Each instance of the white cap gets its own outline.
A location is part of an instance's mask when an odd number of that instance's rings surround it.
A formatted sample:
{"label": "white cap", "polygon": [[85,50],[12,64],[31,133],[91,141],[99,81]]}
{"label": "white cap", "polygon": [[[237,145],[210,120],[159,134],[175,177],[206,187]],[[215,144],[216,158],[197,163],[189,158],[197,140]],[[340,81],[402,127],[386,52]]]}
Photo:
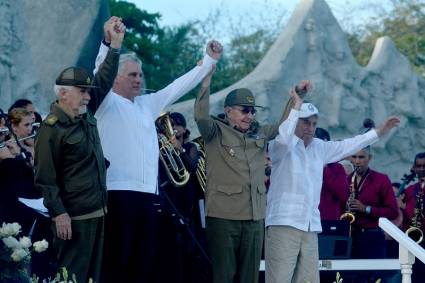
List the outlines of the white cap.
{"label": "white cap", "polygon": [[300,118],[307,118],[314,115],[318,115],[319,113],[318,109],[311,103],[303,103],[300,108],[299,117]]}

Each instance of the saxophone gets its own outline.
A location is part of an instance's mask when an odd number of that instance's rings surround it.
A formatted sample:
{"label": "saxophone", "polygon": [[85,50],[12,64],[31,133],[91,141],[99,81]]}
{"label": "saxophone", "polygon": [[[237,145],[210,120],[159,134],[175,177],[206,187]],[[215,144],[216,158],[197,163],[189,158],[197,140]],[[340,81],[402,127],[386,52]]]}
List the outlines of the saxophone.
{"label": "saxophone", "polygon": [[350,203],[355,199],[356,199],[355,180],[356,175],[357,167],[355,167],[353,173],[350,184],[349,188],[350,192],[350,194],[346,204],[346,211],[340,216],[340,220],[345,220],[349,222],[351,226],[355,221],[355,216],[353,211],[351,211],[350,207]]}
{"label": "saxophone", "polygon": [[406,234],[413,240],[418,244],[422,242],[423,240],[422,222],[424,218],[423,211],[423,203],[424,193],[425,179],[421,179],[420,182],[420,187],[418,192],[416,196],[416,203],[413,216],[411,222],[412,223],[410,227],[406,230]]}

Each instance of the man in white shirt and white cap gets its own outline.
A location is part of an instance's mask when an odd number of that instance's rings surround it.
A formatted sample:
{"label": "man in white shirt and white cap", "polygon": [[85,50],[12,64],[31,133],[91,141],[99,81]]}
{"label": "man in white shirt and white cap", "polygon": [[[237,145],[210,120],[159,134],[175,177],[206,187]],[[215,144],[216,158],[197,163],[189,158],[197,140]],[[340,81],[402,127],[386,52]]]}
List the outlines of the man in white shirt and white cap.
{"label": "man in white shirt and white cap", "polygon": [[319,282],[317,233],[321,233],[320,213],[318,208],[323,174],[323,168],[326,164],[338,161],[375,142],[382,136],[386,134],[401,121],[396,117],[390,117],[377,129],[358,136],[340,141],[323,141],[314,137],[319,111],[313,104],[304,102],[293,89],[289,94],[296,102],[288,117],[279,127],[279,134],[269,145],[269,153],[272,163],[271,185],[268,192],[267,201],[265,247],[266,277],[266,283]]}

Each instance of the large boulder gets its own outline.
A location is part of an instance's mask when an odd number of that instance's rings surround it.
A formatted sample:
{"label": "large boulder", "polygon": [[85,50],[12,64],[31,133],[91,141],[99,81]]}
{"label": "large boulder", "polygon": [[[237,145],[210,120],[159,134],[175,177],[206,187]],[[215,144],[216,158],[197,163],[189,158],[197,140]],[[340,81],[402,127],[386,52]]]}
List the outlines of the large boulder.
{"label": "large boulder", "polygon": [[0,26],[0,46],[3,51],[0,56],[0,107],[7,108],[18,98],[27,98],[33,101],[40,112],[44,113],[48,112],[50,103],[55,99],[53,91],[54,81],[60,71],[69,66],[78,66],[93,69],[95,57],[97,53],[99,44],[102,38],[102,27],[109,14],[108,0],[71,0],[61,1],[39,0],[1,0],[0,5],[0,15],[2,19]]}
{"label": "large boulder", "polygon": [[[397,180],[410,169],[415,154],[420,151],[424,151],[425,143],[425,80],[416,74],[407,60],[395,47],[393,42],[386,36],[377,41],[372,58],[366,67],[359,66],[352,54],[346,36],[324,0],[301,0],[283,31],[257,67],[244,78],[227,88],[211,96],[211,114],[217,114],[223,112],[223,102],[226,95],[235,88],[246,87],[253,91],[259,104],[266,107],[258,114],[257,119],[262,123],[277,121],[288,99],[288,90],[302,79],[311,79],[314,85],[314,89],[307,99],[318,106],[320,113],[319,125],[329,130],[335,140],[345,138],[364,132],[362,124],[365,118],[373,118],[378,126],[389,115],[398,115],[402,121],[400,127],[373,147],[374,156],[371,167],[389,174],[393,180]],[[185,113],[190,129],[195,136],[198,134],[193,118],[193,100],[173,105],[170,110]]]}

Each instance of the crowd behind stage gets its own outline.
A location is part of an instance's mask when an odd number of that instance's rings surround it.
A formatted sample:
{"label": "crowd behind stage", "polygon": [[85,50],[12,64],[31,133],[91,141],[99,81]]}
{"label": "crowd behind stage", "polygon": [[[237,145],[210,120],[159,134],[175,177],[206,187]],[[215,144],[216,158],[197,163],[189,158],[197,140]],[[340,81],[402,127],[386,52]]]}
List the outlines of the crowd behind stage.
{"label": "crowd behind stage", "polygon": [[[350,224],[351,259],[398,258],[398,245],[377,226],[379,217],[387,217],[403,231],[412,230],[411,237],[425,226],[423,214],[425,166],[425,151],[411,156],[412,164],[402,180],[391,180],[385,173],[385,168],[369,168],[374,152],[372,144],[397,127],[400,119],[390,116],[378,127],[370,119],[364,122],[364,130],[357,136],[340,141],[332,141],[329,131],[318,127],[320,110],[303,98],[312,88],[311,81],[303,80],[290,90],[288,106],[282,105],[282,117],[276,124],[260,125],[255,119],[257,106],[253,92],[245,88],[234,89],[226,95],[222,114],[213,117],[209,113],[209,89],[217,63],[223,52],[222,44],[214,40],[207,44],[204,58],[185,74],[155,93],[140,95],[144,88],[142,62],[133,54],[121,54],[121,46],[125,33],[125,26],[119,17],[112,17],[104,24],[104,38],[100,45],[94,72],[77,67],[68,67],[58,74],[54,88],[57,100],[52,102],[50,112],[43,120],[30,100],[20,99],[0,110],[0,223],[18,222],[22,227],[21,235],[31,236],[32,241],[47,239],[51,245],[47,252],[33,255],[30,270],[41,278],[47,278],[63,266],[76,275],[78,282],[87,282],[91,278],[98,282],[259,282],[260,259],[265,258],[265,282],[320,282],[320,276],[317,263],[319,258],[318,235],[324,222],[339,221]],[[165,108],[200,84],[194,107],[195,119],[201,138],[191,137],[184,114],[177,112],[162,114]],[[400,274],[383,274],[378,271],[346,276],[345,282],[375,282],[378,277],[385,282],[401,282]],[[21,202],[21,199],[42,199],[49,213],[45,215]],[[421,282],[425,272],[424,264],[416,259],[413,269],[412,282]]]}

